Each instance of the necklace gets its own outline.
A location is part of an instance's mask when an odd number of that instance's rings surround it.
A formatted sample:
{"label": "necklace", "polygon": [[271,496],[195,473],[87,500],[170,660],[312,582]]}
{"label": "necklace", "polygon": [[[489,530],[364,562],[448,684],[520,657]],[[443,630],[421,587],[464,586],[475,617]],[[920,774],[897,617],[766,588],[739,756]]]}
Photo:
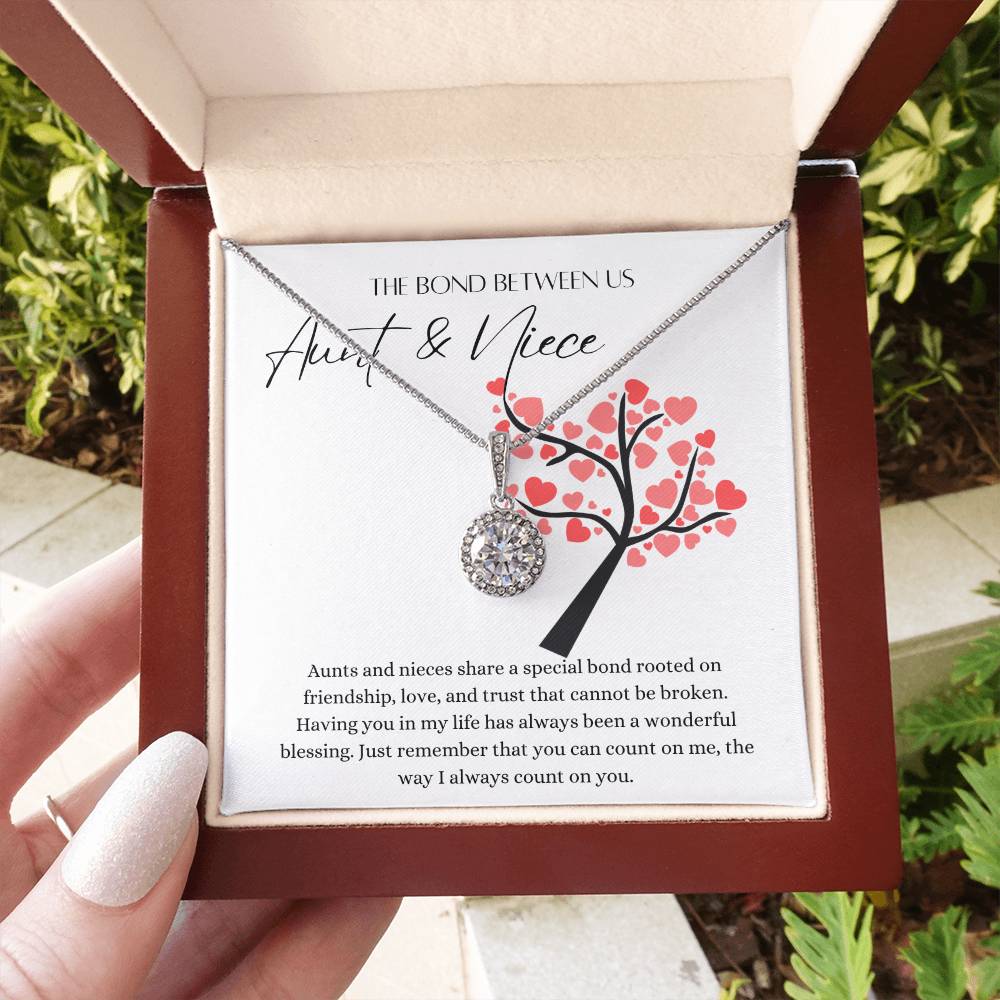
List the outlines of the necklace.
{"label": "necklace", "polygon": [[738,257],[621,356],[534,425],[512,440],[507,432],[489,432],[485,439],[377,358],[263,264],[243,245],[231,239],[221,239],[222,248],[235,254],[299,308],[363,359],[369,366],[426,407],[473,444],[488,451],[493,481],[489,510],[475,519],[466,530],[461,543],[461,568],[472,584],[483,593],[495,596],[514,596],[530,588],[541,574],[545,561],[545,546],[540,532],[526,516],[516,509],[515,500],[506,492],[510,452],[527,444],[596,389],[609,380],[712,293],[790,225],[787,218],[772,226]]}

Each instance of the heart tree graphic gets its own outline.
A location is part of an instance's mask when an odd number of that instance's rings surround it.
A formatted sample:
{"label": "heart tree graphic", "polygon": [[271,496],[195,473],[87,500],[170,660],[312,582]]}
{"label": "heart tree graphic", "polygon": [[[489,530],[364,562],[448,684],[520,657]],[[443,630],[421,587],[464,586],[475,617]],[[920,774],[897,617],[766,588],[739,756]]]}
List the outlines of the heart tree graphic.
{"label": "heart tree graphic", "polygon": [[[551,535],[559,522],[568,543],[580,544],[599,539],[611,543],[608,551],[540,644],[542,648],[567,657],[621,561],[638,570],[652,561],[683,553],[687,559],[704,540],[732,537],[737,523],[732,513],[745,506],[748,496],[730,480],[714,478],[716,432],[709,428],[695,431],[691,423],[699,408],[693,396],[657,396],[645,382],[632,378],[597,402],[581,424],[569,420],[548,427],[534,440],[512,451],[513,458],[525,460],[537,454],[553,472],[552,480],[535,474],[519,482],[513,464],[508,491],[523,509],[536,516],[541,533]],[[510,368],[505,376],[488,381],[486,389],[500,400],[493,407],[498,431],[525,432],[542,420],[546,411],[541,398],[507,392]],[[597,499],[610,490],[615,499]]]}

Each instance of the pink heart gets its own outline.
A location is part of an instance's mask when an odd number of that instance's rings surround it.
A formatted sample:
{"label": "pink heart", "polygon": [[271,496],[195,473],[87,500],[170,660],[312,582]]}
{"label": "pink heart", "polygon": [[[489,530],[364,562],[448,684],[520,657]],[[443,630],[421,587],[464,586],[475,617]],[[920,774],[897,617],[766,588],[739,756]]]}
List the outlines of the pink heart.
{"label": "pink heart", "polygon": [[714,444],[716,436],[714,430],[707,430],[700,433],[695,436],[695,441],[700,447],[709,448]]}
{"label": "pink heart", "polygon": [[726,537],[730,537],[736,529],[737,523],[735,519],[731,518],[719,519],[715,524],[719,532]]}
{"label": "pink heart", "polygon": [[598,468],[597,471],[598,478],[604,478],[606,474],[604,469],[602,468]]}
{"label": "pink heart", "polygon": [[628,566],[636,567],[640,567],[646,564],[646,557],[637,549],[632,548],[628,550],[627,559]]}
{"label": "pink heart", "polygon": [[588,422],[597,430],[603,433],[610,433],[616,430],[618,425],[614,410],[614,406],[609,402],[605,401],[594,407],[588,418]]}
{"label": "pink heart", "polygon": [[573,440],[581,434],[583,427],[579,425],[568,421],[563,424],[563,430],[565,435],[568,440]]}
{"label": "pink heart", "polygon": [[542,446],[540,453],[541,459],[546,460],[556,456],[558,450],[552,444],[547,443]]}
{"label": "pink heart", "polygon": [[692,503],[701,506],[712,503],[714,496],[713,492],[705,486],[703,482],[695,480],[692,484],[689,494]]}
{"label": "pink heart", "polygon": [[677,551],[680,545],[679,538],[673,534],[661,533],[654,536],[653,541],[656,549],[662,556],[666,557],[671,555]]}
{"label": "pink heart", "polygon": [[566,531],[567,540],[571,542],[584,542],[590,538],[591,532],[589,528],[578,518],[573,517],[567,522]]}
{"label": "pink heart", "polygon": [[689,550],[693,550],[700,542],[700,536],[692,534],[687,534],[684,539],[685,545]]}
{"label": "pink heart", "polygon": [[602,513],[606,516],[610,516],[611,512],[611,508],[607,507],[606,508],[602,508]]}
{"label": "pink heart", "polygon": [[544,410],[543,401],[537,397],[521,397],[513,406],[513,411],[520,417],[530,426],[535,426],[544,418]]}
{"label": "pink heart", "polygon": [[639,517],[642,524],[652,525],[658,523],[660,519],[659,514],[648,505],[643,505],[640,511]]}
{"label": "pink heart", "polygon": [[648,487],[645,494],[647,499],[653,504],[659,507],[667,509],[671,509],[676,501],[678,490],[676,482],[669,479],[664,479],[659,483]]}
{"label": "pink heart", "polygon": [[670,458],[678,465],[686,465],[688,462],[692,446],[690,442],[686,440],[680,440],[671,445],[667,450]]}
{"label": "pink heart", "polygon": [[614,444],[606,446],[604,453],[607,458],[612,460],[616,460],[619,456],[618,451]]}
{"label": "pink heart", "polygon": [[627,423],[634,424],[641,422],[642,418],[642,414],[635,410],[627,410]]}
{"label": "pink heart", "polygon": [[600,525],[596,525],[593,530],[596,535],[598,535],[602,534],[603,530],[603,529]]}
{"label": "pink heart", "polygon": [[645,469],[655,461],[657,454],[655,450],[644,442],[641,442],[635,445],[632,453],[634,457],[636,465],[639,469]]}
{"label": "pink heart", "polygon": [[583,500],[583,496],[582,492],[576,491],[577,492],[567,493],[563,495],[563,501],[566,506],[573,510],[577,510],[580,506]]}
{"label": "pink heart", "polygon": [[597,506],[595,501],[591,500],[592,501],[588,501],[588,508],[592,510],[597,508],[595,507]]}
{"label": "pink heart", "polygon": [[708,466],[714,465],[715,463],[714,457],[711,453],[706,451],[707,452],[701,452],[698,457],[698,464]]}
{"label": "pink heart", "polygon": [[643,543],[643,548],[648,551],[652,549],[652,545],[653,543],[649,541],[647,541]]}
{"label": "pink heart", "polygon": [[662,435],[663,431],[663,426],[650,426],[646,431],[647,436],[654,441],[658,441]]}
{"label": "pink heart", "polygon": [[625,386],[628,402],[634,405],[639,403],[645,398],[649,391],[649,387],[643,382],[637,379],[630,379],[625,382]]}
{"label": "pink heart", "polygon": [[698,409],[698,405],[692,396],[668,396],[663,403],[663,410],[669,418],[680,424],[686,424],[694,415],[694,411]]}
{"label": "pink heart", "polygon": [[701,470],[697,470],[695,474],[698,477],[703,478],[705,475],[705,471],[706,470],[702,469]]}
{"label": "pink heart", "polygon": [[593,449],[600,449],[603,445],[602,439],[597,435],[592,435],[586,442],[587,448]]}
{"label": "pink heart", "polygon": [[551,524],[547,519],[543,518],[537,522],[537,527],[540,533],[544,535],[547,535],[551,533]]}
{"label": "pink heart", "polygon": [[746,503],[747,497],[745,492],[736,488],[734,484],[728,480],[722,480],[716,486],[716,501],[719,507],[726,510],[735,510],[741,508]]}
{"label": "pink heart", "polygon": [[530,443],[511,450],[511,456],[521,459],[526,459],[531,457],[533,453],[533,448]]}
{"label": "pink heart", "polygon": [[516,496],[518,492],[518,484],[512,483],[508,484],[506,492],[511,496]]}
{"label": "pink heart", "polygon": [[577,459],[569,462],[569,471],[578,481],[583,482],[590,478],[594,471],[595,463],[590,459]]}
{"label": "pink heart", "polygon": [[553,499],[557,492],[557,487],[555,483],[541,480],[539,477],[531,477],[526,480],[524,487],[528,502],[535,506],[541,506]]}
{"label": "pink heart", "polygon": [[501,396],[503,395],[505,384],[505,379],[502,377],[498,377],[486,383],[486,387],[489,392],[494,395]]}
{"label": "pink heart", "polygon": [[643,408],[644,412],[648,415],[654,412],[659,409],[659,404],[654,400],[650,399],[645,402]]}
{"label": "pink heart", "polygon": [[507,433],[510,429],[510,424],[508,420],[504,419],[505,420],[498,421],[495,426],[495,430],[502,433]]}
{"label": "pink heart", "polygon": [[683,516],[689,521],[694,521],[698,517],[696,508],[692,504],[688,504],[683,511]]}
{"label": "pink heart", "polygon": [[665,401],[663,405],[664,410],[669,417],[676,422],[682,424],[688,421],[694,414],[697,408],[697,401],[692,397],[686,396],[684,397],[668,397]]}

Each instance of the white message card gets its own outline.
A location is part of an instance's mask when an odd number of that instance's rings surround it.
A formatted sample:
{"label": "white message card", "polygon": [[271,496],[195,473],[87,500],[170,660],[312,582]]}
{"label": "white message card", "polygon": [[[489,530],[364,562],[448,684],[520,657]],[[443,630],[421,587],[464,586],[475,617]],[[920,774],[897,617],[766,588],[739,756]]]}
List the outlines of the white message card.
{"label": "white message card", "polygon": [[[817,801],[808,747],[803,678],[785,244],[782,232],[628,364],[511,455],[507,493],[544,542],[544,568],[525,591],[503,597],[476,589],[462,569],[463,542],[477,517],[490,509],[493,479],[489,453],[355,352],[232,249],[224,254],[224,673],[222,814],[299,809],[642,804],[759,804],[806,808]],[[286,285],[442,410],[481,437],[500,429],[515,438],[585,386],[746,250],[765,229],[428,242],[247,247]]]}

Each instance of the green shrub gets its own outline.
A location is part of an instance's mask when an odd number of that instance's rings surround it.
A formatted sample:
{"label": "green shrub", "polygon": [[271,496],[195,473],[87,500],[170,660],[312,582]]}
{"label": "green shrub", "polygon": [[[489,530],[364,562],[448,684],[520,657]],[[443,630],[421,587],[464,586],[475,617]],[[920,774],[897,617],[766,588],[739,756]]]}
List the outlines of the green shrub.
{"label": "green shrub", "polygon": [[149,194],[132,182],[108,156],[0,53],[0,286],[3,290],[0,311],[0,347],[24,379],[33,381],[26,411],[26,424],[37,434],[43,433],[42,414],[54,380],[68,362],[89,352],[91,357],[110,341],[120,363],[119,387],[123,394],[131,391],[133,407],[140,408],[143,396],[144,344],[145,219]]}
{"label": "green shrub", "polygon": [[926,389],[939,385],[949,392],[962,392],[961,373],[955,359],[948,357],[948,335],[935,314],[916,320],[912,310],[891,309],[889,319],[883,317],[885,302],[907,303],[920,283],[923,311],[947,314],[952,322],[984,310],[988,293],[982,276],[997,263],[997,207],[1000,196],[1000,93],[996,53],[1000,24],[997,0],[986,0],[934,70],[868,152],[861,173],[866,233],[864,244],[869,290],[869,320],[873,333],[873,371],[878,412],[901,442],[915,444],[922,432],[913,404],[926,401]]}
{"label": "green shrub", "polygon": [[[904,860],[929,862],[954,850],[962,853],[961,865],[973,881],[1000,889],[1000,628],[992,628],[956,659],[949,688],[901,711],[897,726],[909,763],[900,773],[901,838]],[[833,893],[811,894],[794,894],[812,922],[787,909],[783,912],[788,940],[793,949],[792,967],[804,985],[786,982],[785,991],[796,1000],[866,1000],[871,983],[873,904],[863,902],[862,894]],[[899,956],[912,966],[920,1000],[996,1000],[1000,995],[1000,911],[988,932],[966,934],[970,911],[957,905],[931,917],[925,928],[913,931]],[[1000,582],[988,582],[979,591],[988,597],[1000,600]]]}

